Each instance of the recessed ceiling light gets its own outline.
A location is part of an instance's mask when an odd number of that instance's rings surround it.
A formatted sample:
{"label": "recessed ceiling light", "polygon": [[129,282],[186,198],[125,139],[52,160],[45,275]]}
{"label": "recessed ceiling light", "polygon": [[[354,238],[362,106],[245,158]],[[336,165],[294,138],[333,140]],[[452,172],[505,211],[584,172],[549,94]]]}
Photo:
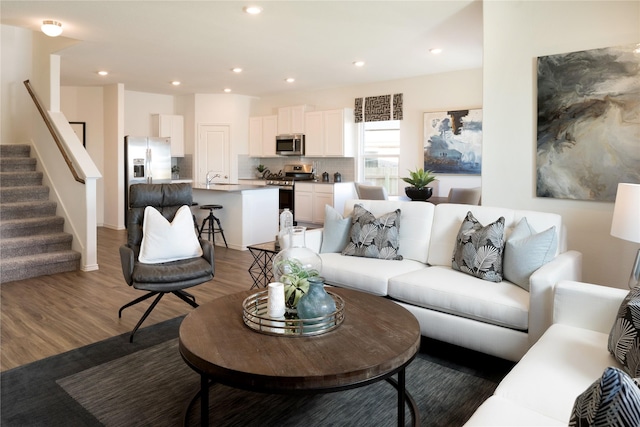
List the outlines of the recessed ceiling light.
{"label": "recessed ceiling light", "polygon": [[243,7],[243,9],[244,12],[249,14],[254,15],[260,14],[263,10],[263,8],[258,6],[247,6]]}
{"label": "recessed ceiling light", "polygon": [[232,90],[229,88],[225,88],[224,91],[226,93],[230,93]]}
{"label": "recessed ceiling light", "polygon": [[357,61],[353,62],[353,65],[357,67],[362,67],[366,64],[365,63],[364,61]]}
{"label": "recessed ceiling light", "polygon": [[101,76],[105,76],[109,74],[108,71],[107,71],[101,70],[103,71],[98,71],[98,74]]}
{"label": "recessed ceiling light", "polygon": [[433,48],[429,50],[429,52],[435,55],[442,53],[443,49],[441,48]]}
{"label": "recessed ceiling light", "polygon": [[44,20],[42,24],[41,29],[46,35],[51,37],[55,37],[59,36],[62,32],[62,25],[60,22],[52,20]]}
{"label": "recessed ceiling light", "polygon": [[171,84],[175,86],[178,86],[182,83],[179,81],[172,81]]}
{"label": "recessed ceiling light", "polygon": [[295,78],[289,77],[290,78],[286,78],[285,80],[287,83],[291,83],[295,82]]}
{"label": "recessed ceiling light", "polygon": [[234,68],[232,68],[231,71],[233,71],[235,73],[241,73],[243,71],[242,68],[236,67]]}

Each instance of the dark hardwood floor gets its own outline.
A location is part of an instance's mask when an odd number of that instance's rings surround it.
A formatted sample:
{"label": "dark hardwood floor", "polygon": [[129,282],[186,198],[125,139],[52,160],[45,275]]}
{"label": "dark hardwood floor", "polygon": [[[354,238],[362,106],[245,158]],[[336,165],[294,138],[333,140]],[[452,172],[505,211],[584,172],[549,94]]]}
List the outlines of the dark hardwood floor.
{"label": "dark hardwood floor", "polygon": [[[0,285],[0,329],[0,371],[6,370],[131,331],[148,306],[151,300],[126,309],[119,320],[118,313],[119,307],[144,293],[128,286],[122,276],[118,248],[126,239],[126,230],[118,231],[100,227],[98,231],[98,258],[99,270],[90,272],[78,271],[7,283]],[[247,271],[252,260],[249,251],[238,251],[216,245],[215,250],[215,278],[207,283],[189,289],[200,304],[233,292],[249,289],[253,283]],[[174,296],[166,295],[146,320],[142,328],[188,313],[192,308]]]}

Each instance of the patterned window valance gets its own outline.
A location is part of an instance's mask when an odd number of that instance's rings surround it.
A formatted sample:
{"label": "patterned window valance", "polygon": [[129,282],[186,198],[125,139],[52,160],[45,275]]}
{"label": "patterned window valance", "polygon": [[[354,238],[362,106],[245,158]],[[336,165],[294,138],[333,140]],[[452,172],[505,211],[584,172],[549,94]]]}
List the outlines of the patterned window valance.
{"label": "patterned window valance", "polygon": [[364,122],[398,120],[403,120],[403,94],[396,94],[392,95],[385,95],[361,98],[355,98],[355,123]]}

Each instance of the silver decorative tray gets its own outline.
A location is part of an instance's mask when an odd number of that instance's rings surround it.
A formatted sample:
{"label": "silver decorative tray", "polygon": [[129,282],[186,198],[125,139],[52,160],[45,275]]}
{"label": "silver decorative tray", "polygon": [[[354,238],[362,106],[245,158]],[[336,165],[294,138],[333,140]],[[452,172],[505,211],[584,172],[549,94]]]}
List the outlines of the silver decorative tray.
{"label": "silver decorative tray", "polygon": [[328,315],[311,319],[298,319],[296,313],[287,313],[286,318],[282,319],[273,319],[267,315],[268,305],[268,291],[261,291],[246,298],[243,302],[243,321],[249,328],[258,332],[269,335],[291,337],[301,337],[322,335],[335,329],[341,325],[344,319],[344,309],[345,307],[344,300],[338,295],[328,290],[326,292],[334,299],[336,306],[336,311]]}

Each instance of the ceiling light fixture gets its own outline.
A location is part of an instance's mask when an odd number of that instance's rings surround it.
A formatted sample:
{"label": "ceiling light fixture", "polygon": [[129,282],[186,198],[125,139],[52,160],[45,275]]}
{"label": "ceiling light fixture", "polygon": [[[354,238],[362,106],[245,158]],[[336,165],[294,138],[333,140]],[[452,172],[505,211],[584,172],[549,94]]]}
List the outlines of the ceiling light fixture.
{"label": "ceiling light fixture", "polygon": [[56,37],[60,35],[63,31],[61,23],[57,21],[51,20],[44,20],[42,24],[41,29],[43,33],[50,37]]}
{"label": "ceiling light fixture", "polygon": [[289,77],[290,78],[286,78],[285,80],[287,83],[291,83],[295,82],[295,78]]}
{"label": "ceiling light fixture", "polygon": [[171,84],[175,86],[178,86],[182,83],[179,81],[172,81]]}
{"label": "ceiling light fixture", "polygon": [[233,71],[235,73],[241,73],[243,71],[242,68],[236,67],[234,68],[232,68],[231,71]]}
{"label": "ceiling light fixture", "polygon": [[263,10],[263,8],[258,6],[247,6],[243,7],[243,9],[244,12],[249,14],[254,15],[260,14]]}
{"label": "ceiling light fixture", "polygon": [[364,61],[357,61],[353,62],[353,65],[357,67],[362,67],[366,64],[365,63]]}
{"label": "ceiling light fixture", "polygon": [[225,88],[224,91],[226,93],[230,93],[232,90],[229,88]]}
{"label": "ceiling light fixture", "polygon": [[98,71],[98,74],[101,76],[107,76],[109,74],[108,71],[107,71],[101,70],[103,71]]}
{"label": "ceiling light fixture", "polygon": [[441,48],[433,48],[429,50],[429,52],[435,55],[442,53],[443,49]]}

